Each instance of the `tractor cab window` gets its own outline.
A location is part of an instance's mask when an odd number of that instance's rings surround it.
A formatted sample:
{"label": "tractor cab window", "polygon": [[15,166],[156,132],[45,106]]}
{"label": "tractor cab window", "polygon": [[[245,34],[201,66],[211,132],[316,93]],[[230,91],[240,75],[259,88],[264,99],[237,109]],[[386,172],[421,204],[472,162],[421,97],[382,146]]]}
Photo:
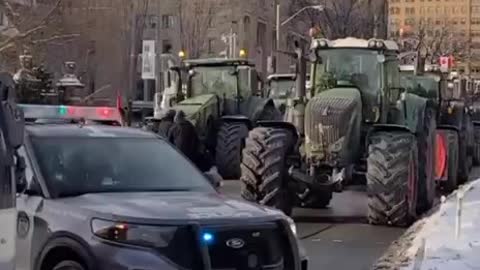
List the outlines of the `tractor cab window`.
{"label": "tractor cab window", "polygon": [[275,99],[281,99],[288,98],[292,95],[295,84],[295,81],[291,79],[284,79],[278,78],[280,79],[272,79],[269,84],[269,97]]}
{"label": "tractor cab window", "polygon": [[439,81],[435,80],[435,78],[428,77],[424,76],[407,75],[402,77],[402,87],[406,89],[407,92],[414,93],[418,95],[423,97],[434,98],[438,98]]}
{"label": "tractor cab window", "polygon": [[[338,87],[346,87],[355,86],[361,91],[363,95],[376,97],[381,85],[381,65],[377,57],[378,53],[374,51],[358,49],[329,49],[325,50],[321,50],[317,53],[322,60],[322,64],[318,65],[316,79],[319,83],[318,86],[331,87],[330,84],[334,84]],[[316,88],[316,91],[328,90]]]}
{"label": "tractor cab window", "polygon": [[216,66],[214,67],[195,67],[191,80],[191,92],[192,96],[196,96],[208,94],[216,94],[220,96],[232,97],[236,95],[237,83],[237,76],[236,72],[235,67],[231,66],[227,66],[223,67]]}

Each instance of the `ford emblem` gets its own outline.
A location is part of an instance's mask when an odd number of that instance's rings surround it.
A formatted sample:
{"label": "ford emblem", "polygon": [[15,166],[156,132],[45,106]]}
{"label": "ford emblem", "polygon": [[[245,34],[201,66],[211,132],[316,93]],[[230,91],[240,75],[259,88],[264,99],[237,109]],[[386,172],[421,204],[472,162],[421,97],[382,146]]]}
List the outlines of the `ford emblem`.
{"label": "ford emblem", "polygon": [[228,240],[226,243],[227,246],[235,249],[239,249],[243,247],[245,244],[245,243],[242,239],[236,238],[235,238]]}

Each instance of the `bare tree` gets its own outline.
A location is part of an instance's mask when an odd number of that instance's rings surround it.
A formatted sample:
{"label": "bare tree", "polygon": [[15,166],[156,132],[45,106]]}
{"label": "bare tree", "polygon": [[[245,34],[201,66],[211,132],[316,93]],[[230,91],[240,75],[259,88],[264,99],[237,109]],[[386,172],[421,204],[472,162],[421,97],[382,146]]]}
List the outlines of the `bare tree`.
{"label": "bare tree", "polygon": [[44,59],[46,46],[51,42],[65,41],[77,37],[79,34],[69,33],[65,32],[62,26],[62,0],[53,0],[47,1],[44,5],[36,7],[17,3],[9,0],[0,0],[0,8],[6,16],[8,21],[8,28],[14,29],[14,34],[7,37],[0,36],[0,56],[4,66],[11,70],[17,63],[18,55],[22,53],[24,49],[28,49],[36,58]]}
{"label": "bare tree", "polygon": [[403,52],[411,52],[413,56],[418,52],[426,58],[427,63],[437,63],[441,56],[449,55],[460,61],[466,60],[470,57],[469,52],[469,41],[464,32],[455,31],[455,30],[448,21],[438,22],[435,24],[422,20],[408,28],[412,30],[408,30],[401,35],[397,40]]}
{"label": "bare tree", "polygon": [[208,39],[208,30],[214,15],[214,10],[216,5],[216,1],[206,0],[178,0],[178,15],[180,22],[180,37],[182,48],[187,51],[188,57],[194,59],[200,57],[206,47]]}
{"label": "bare tree", "polygon": [[[385,0],[322,0],[325,9],[323,11],[307,10],[303,16],[303,20],[308,22],[312,26],[317,26],[322,30],[322,35],[328,38],[333,39],[352,36],[353,37],[370,38],[378,34],[376,30],[385,27]],[[318,4],[318,1],[304,0],[292,0],[290,9],[292,13],[304,7]]]}

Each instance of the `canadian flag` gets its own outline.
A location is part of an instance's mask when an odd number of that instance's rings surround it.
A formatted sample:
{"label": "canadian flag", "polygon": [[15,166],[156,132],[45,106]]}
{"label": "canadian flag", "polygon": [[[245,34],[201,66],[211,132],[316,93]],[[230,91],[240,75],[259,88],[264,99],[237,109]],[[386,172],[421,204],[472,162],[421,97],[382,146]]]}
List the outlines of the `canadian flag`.
{"label": "canadian flag", "polygon": [[454,63],[454,59],[453,56],[443,56],[441,57],[440,58],[440,64],[441,68],[447,70],[453,67]]}

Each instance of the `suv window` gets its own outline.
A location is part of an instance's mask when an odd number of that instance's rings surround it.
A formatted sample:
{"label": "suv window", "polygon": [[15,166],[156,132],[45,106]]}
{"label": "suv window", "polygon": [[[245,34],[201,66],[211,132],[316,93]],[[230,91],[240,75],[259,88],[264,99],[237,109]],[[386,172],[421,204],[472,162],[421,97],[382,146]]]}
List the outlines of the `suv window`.
{"label": "suv window", "polygon": [[88,138],[78,137],[74,138],[38,137],[32,139],[35,155],[47,185],[54,197],[61,197],[74,196],[89,193],[116,192],[144,192],[167,191],[207,191],[213,189],[206,178],[190,163],[169,144],[159,139],[153,138]]}

